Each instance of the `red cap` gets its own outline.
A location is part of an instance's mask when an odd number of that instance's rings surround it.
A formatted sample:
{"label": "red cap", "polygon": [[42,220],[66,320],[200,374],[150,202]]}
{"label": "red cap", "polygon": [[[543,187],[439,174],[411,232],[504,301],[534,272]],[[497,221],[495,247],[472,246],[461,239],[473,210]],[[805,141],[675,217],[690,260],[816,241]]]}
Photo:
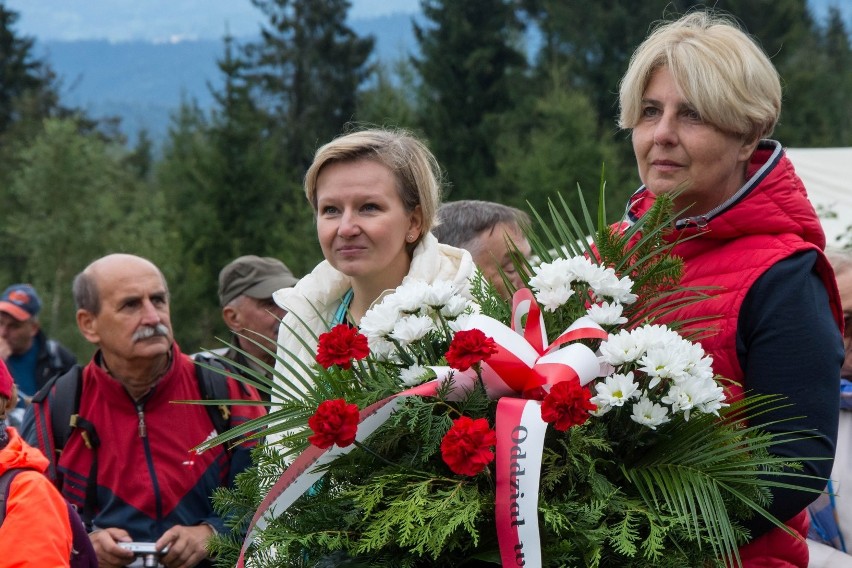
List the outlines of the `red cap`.
{"label": "red cap", "polygon": [[4,397],[7,399],[12,399],[13,379],[5,363],[0,359],[0,396]]}

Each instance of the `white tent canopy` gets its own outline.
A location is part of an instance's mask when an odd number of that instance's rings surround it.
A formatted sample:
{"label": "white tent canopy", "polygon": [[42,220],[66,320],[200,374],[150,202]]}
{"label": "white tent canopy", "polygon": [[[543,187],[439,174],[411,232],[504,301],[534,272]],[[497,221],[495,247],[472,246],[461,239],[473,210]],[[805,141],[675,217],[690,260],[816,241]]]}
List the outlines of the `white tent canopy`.
{"label": "white tent canopy", "polygon": [[849,243],[847,238],[842,243],[837,240],[847,234],[847,229],[852,223],[852,147],[846,148],[788,148],[786,151],[798,174],[803,181],[809,197],[820,216],[826,235],[826,241],[829,246]]}

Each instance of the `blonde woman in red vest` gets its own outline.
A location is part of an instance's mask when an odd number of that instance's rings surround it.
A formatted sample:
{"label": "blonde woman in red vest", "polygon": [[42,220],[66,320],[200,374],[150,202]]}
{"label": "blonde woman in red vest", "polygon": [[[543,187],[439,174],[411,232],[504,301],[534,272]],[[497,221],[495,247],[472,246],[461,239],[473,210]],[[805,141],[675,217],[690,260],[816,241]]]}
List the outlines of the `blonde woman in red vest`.
{"label": "blonde woman in red vest", "polygon": [[[735,381],[731,394],[780,394],[792,405],[753,418],[771,432],[809,431],[808,437],[773,447],[773,453],[802,460],[805,474],[827,478],[831,470],[838,420],[838,380],[844,353],[840,330],[843,320],[832,270],[822,253],[826,239],[802,184],[780,143],[769,139],[781,112],[781,87],[778,73],[761,48],[730,19],[709,12],[697,11],[657,27],[637,49],[620,84],[620,126],[630,131],[642,187],[631,197],[628,220],[640,218],[659,194],[672,193],[679,216],[672,239],[689,239],[678,244],[675,252],[685,260],[684,286],[719,286],[712,299],[694,304],[672,315],[672,319],[706,318],[694,327],[706,330],[701,343],[714,359],[714,371]],[[748,523],[752,540],[739,550],[745,567],[806,567],[808,563],[806,507],[817,495],[807,491],[772,488],[773,500],[768,511],[802,537],[795,538],[759,516]],[[821,491],[826,482],[792,477],[785,482]]]}

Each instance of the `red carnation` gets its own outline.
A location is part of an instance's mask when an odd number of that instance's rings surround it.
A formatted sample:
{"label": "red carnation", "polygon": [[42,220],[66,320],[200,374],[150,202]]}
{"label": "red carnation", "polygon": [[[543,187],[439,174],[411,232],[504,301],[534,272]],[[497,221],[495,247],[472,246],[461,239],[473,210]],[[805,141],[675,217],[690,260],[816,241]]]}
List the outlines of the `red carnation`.
{"label": "red carnation", "polygon": [[341,448],[348,446],[354,442],[359,420],[359,411],[356,404],[347,404],[345,400],[341,399],[327,400],[321,403],[314,414],[308,419],[308,425],[315,433],[307,439],[311,444],[321,449],[326,449],[335,444]]}
{"label": "red carnation", "polygon": [[479,329],[456,332],[446,354],[447,363],[456,370],[463,371],[489,358],[492,354],[497,353],[498,349],[493,339],[487,336]]}
{"label": "red carnation", "polygon": [[559,431],[565,431],[575,425],[583,424],[589,418],[589,411],[597,409],[595,405],[590,401],[591,393],[586,387],[581,386],[578,381],[570,380],[557,383],[551,388],[550,392],[544,399],[541,406],[542,419],[549,423],[554,423],[554,428]]}
{"label": "red carnation", "polygon": [[350,369],[353,360],[359,360],[365,358],[369,353],[368,339],[358,332],[357,328],[351,327],[345,324],[337,324],[330,331],[319,335],[316,361],[326,369],[336,364],[344,369]]}
{"label": "red carnation", "polygon": [[474,419],[463,416],[453,422],[453,425],[441,441],[441,452],[444,461],[453,472],[462,475],[474,476],[481,472],[494,459],[495,455],[491,449],[496,443],[496,432],[490,428],[486,418]]}

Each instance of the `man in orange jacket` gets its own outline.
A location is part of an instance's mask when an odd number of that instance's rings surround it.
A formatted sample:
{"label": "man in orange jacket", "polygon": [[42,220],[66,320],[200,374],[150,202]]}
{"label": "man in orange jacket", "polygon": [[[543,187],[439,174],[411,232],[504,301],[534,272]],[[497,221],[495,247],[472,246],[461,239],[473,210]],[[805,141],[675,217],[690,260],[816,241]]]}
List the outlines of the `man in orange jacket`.
{"label": "man in orange jacket", "polygon": [[0,564],[6,568],[40,568],[69,566],[73,538],[68,509],[63,497],[43,473],[47,469],[49,462],[39,450],[27,444],[14,428],[6,426],[5,419],[7,410],[15,406],[12,378],[4,362],[0,359],[0,475],[11,469],[26,468],[33,471],[23,471],[12,480],[5,505],[5,518],[0,526]]}

